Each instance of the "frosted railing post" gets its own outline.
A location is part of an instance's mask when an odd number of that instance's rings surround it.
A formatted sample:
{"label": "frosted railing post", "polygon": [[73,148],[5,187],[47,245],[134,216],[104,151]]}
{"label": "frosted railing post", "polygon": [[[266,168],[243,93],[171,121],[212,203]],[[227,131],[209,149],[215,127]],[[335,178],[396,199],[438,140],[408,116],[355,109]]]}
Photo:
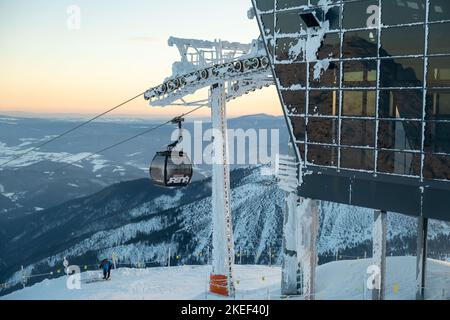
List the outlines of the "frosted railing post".
{"label": "frosted railing post", "polygon": [[297,276],[300,271],[297,255],[296,240],[298,231],[296,227],[296,210],[300,200],[300,197],[293,193],[286,193],[286,206],[284,214],[283,226],[282,255],[283,253],[282,268],[282,276],[281,291],[282,295],[298,295],[299,293],[297,282]]}
{"label": "frosted railing post", "polygon": [[[294,193],[288,193],[286,200],[286,206],[283,225],[283,255],[282,278],[282,286],[281,290],[283,295],[303,295],[307,300],[315,300],[315,280],[317,261],[316,241],[318,229],[318,201],[307,199],[302,199]],[[300,281],[298,281],[298,275],[300,275]]]}
{"label": "frosted railing post", "polygon": [[297,222],[299,227],[298,252],[298,260],[303,274],[301,286],[302,288],[302,293],[305,297],[306,300],[315,300],[315,284],[317,261],[317,254],[316,245],[318,229],[318,216],[319,202],[316,200],[304,199],[302,204],[298,211],[298,220]]}
{"label": "frosted railing post", "polygon": [[373,264],[377,266],[379,273],[375,275],[375,286],[372,291],[372,300],[385,300],[385,290],[386,268],[386,247],[387,225],[387,212],[383,211],[375,210],[374,215],[373,234],[372,232],[373,240]]}
{"label": "frosted railing post", "polygon": [[416,286],[417,284],[416,299],[419,300],[425,300],[426,269],[427,249],[428,221],[428,218],[420,217],[419,216],[417,226],[417,250],[416,273]]}

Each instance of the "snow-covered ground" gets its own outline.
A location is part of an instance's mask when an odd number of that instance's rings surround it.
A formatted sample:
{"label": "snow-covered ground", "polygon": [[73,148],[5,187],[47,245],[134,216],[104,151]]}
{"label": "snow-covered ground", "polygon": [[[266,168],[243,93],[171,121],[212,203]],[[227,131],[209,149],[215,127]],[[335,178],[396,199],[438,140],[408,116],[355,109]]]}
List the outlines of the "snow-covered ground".
{"label": "snow-covered ground", "polygon": [[[138,269],[131,269],[125,268],[112,271],[112,281],[104,281],[99,279],[100,272],[94,271],[82,273],[80,290],[68,290],[66,286],[67,277],[50,280],[46,280],[33,286],[15,292],[0,299],[15,300],[52,299],[65,300],[78,299],[89,300],[122,299],[164,299],[179,300],[192,299],[196,300],[211,299],[220,299],[221,297],[207,293],[208,276],[210,271],[210,266],[183,266],[181,267]],[[366,270],[371,263],[370,259],[363,260],[343,261],[334,262],[319,266],[317,274],[317,299],[353,299],[358,300],[370,298],[370,292],[365,289]],[[258,266],[250,265],[235,265],[236,299],[287,299],[280,296],[281,271],[279,267]],[[388,257],[387,262],[387,282],[386,293],[388,299],[415,299],[415,257]],[[428,299],[450,299],[450,263],[433,260],[429,260],[427,275]]]}

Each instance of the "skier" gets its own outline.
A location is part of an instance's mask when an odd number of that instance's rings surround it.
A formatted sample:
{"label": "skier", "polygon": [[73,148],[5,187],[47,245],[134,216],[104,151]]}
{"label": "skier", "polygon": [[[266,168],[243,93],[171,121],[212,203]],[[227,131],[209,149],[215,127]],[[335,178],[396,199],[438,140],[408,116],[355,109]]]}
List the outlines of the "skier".
{"label": "skier", "polygon": [[109,280],[112,267],[113,267],[113,265],[108,259],[104,259],[103,261],[102,259],[100,266],[99,264],[99,269],[103,269],[103,279],[105,280]]}

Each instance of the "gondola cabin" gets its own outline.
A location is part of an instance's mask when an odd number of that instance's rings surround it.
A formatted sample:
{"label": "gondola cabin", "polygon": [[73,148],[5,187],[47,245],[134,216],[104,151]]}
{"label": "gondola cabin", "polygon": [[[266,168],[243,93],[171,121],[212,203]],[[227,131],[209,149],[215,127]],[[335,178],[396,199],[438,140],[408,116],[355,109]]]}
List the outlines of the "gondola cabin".
{"label": "gondola cabin", "polygon": [[157,152],[152,161],[149,171],[152,182],[158,186],[170,188],[185,187],[190,184],[193,174],[192,164],[186,153],[182,151],[168,151]]}

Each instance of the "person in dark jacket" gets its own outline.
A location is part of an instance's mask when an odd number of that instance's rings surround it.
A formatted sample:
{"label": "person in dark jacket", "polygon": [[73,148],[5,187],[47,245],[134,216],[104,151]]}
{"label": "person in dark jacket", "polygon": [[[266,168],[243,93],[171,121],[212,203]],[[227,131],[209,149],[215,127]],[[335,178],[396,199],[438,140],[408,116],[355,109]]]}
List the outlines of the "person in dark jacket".
{"label": "person in dark jacket", "polygon": [[103,279],[107,280],[110,278],[111,270],[113,266],[113,264],[107,259],[103,259],[105,260],[102,260],[100,265],[99,268],[103,270]]}

